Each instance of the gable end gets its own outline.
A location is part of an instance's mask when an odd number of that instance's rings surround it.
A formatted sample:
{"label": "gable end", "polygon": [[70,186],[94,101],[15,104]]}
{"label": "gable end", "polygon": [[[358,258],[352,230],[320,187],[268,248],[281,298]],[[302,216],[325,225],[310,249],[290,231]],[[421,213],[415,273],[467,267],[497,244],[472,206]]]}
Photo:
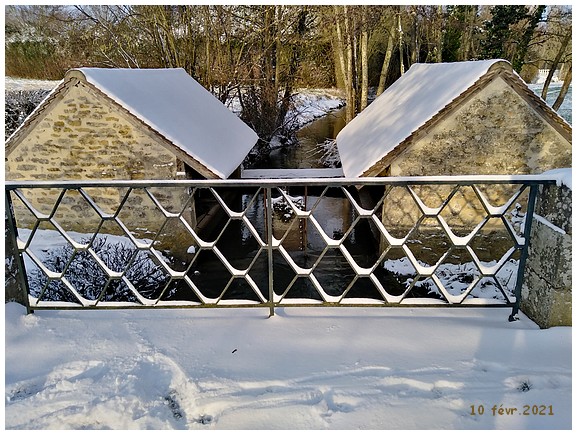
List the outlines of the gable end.
{"label": "gable end", "polygon": [[[201,175],[208,179],[220,179],[221,177],[216,174],[207,167],[172,142],[163,135],[107,95],[95,86],[87,81],[81,82],[94,93],[105,100],[132,121],[135,126],[143,131],[158,143],[175,155],[179,159],[187,164]],[[73,73],[83,75],[78,71],[73,71]]]}
{"label": "gable end", "polygon": [[500,68],[492,68],[468,89],[452,101],[425,123],[400,143],[386,155],[368,169],[362,173],[361,177],[370,177],[377,176],[411,145],[429,133],[434,127],[453,114],[460,107],[474,97],[482,89],[489,83],[500,75],[502,71]]}
{"label": "gable end", "polygon": [[502,62],[498,62],[490,68],[488,72],[484,75],[467,90],[452,101],[428,121],[399,144],[385,156],[360,175],[366,177],[378,176],[398,158],[407,151],[409,147],[427,135],[438,125],[450,117],[460,108],[474,98],[493,81],[501,78],[523,100],[545,123],[549,125],[571,145],[572,139],[572,127],[531,90],[525,84],[512,70],[509,64]]}
{"label": "gable end", "polygon": [[16,130],[5,142],[5,154],[7,158],[12,152],[22,141],[43,119],[46,114],[63,99],[69,87],[77,83],[79,81],[74,78],[70,78],[59,84],[33,111]]}

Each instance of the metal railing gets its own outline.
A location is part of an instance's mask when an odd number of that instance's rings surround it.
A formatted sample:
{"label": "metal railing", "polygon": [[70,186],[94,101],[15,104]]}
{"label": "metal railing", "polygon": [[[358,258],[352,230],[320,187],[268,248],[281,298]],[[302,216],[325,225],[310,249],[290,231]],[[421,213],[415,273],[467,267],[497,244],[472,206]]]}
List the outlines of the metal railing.
{"label": "metal railing", "polygon": [[14,249],[11,268],[30,312],[37,309],[188,307],[268,307],[271,316],[278,306],[512,306],[511,320],[517,313],[534,207],[540,185],[555,183],[538,176],[463,176],[459,177],[408,177],[398,178],[187,181],[6,182],[5,187],[7,241]]}

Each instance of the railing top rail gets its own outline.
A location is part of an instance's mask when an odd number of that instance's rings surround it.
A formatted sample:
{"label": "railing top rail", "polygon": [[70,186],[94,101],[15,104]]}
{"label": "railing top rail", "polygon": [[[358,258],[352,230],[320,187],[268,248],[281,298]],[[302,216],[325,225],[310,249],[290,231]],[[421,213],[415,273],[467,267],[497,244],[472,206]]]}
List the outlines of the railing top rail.
{"label": "railing top rail", "polygon": [[559,181],[553,176],[542,174],[544,175],[475,175],[441,176],[384,177],[342,178],[323,178],[251,179],[203,180],[85,180],[63,181],[19,181],[5,180],[5,190],[12,190],[22,188],[65,188],[70,189],[96,187],[166,187],[170,186],[191,187],[206,187],[219,186],[238,187],[297,186],[365,186],[388,185],[423,185],[446,184],[462,185],[485,184],[514,184],[537,185],[554,184]]}

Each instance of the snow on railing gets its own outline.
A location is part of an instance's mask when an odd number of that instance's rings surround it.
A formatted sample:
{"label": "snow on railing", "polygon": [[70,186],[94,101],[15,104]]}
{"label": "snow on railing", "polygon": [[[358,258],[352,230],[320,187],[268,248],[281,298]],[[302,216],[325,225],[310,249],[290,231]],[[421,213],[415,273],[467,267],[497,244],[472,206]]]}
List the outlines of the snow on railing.
{"label": "snow on railing", "polygon": [[513,307],[512,319],[517,313],[535,203],[540,185],[557,183],[554,177],[534,176],[463,176],[459,177],[409,177],[346,179],[311,179],[196,181],[115,181],[5,182],[8,238],[13,247],[17,279],[29,310],[63,308],[179,307],[268,307],[272,316],[276,306],[315,305],[346,306],[413,306],[417,305],[502,306]]}

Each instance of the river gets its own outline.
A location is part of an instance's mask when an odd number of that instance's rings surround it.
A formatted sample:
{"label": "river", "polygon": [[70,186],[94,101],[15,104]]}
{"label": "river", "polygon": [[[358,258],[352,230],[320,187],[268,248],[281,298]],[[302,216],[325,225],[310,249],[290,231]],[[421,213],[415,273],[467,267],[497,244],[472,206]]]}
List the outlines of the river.
{"label": "river", "polygon": [[[326,244],[321,234],[312,224],[301,221],[294,224],[291,219],[286,222],[275,213],[273,217],[274,237],[283,240],[282,244],[298,267],[309,268],[319,261],[314,273],[316,279],[330,295],[336,296],[343,292],[355,277],[355,272],[338,248],[332,248],[325,252]],[[345,126],[345,109],[338,109],[306,125],[297,132],[298,142],[294,145],[273,150],[268,159],[259,163],[253,169],[307,169],[324,167],[320,160],[324,150],[319,146],[328,140],[335,139],[340,130]],[[249,276],[262,290],[268,289],[267,253],[259,250],[259,245],[252,234],[240,220],[234,220],[216,229],[214,235],[224,231],[217,246],[235,268],[242,269],[250,268]],[[312,213],[328,236],[337,239],[348,231],[355,217],[354,209],[340,189],[328,190],[322,197],[318,196],[322,191],[296,189],[286,192],[297,199],[302,199],[304,208],[309,211],[314,206]],[[229,283],[230,274],[213,253],[203,252],[198,259],[198,273],[191,279],[199,288],[212,289],[211,297],[216,297],[229,284],[224,299],[248,299],[257,300],[253,291],[245,281],[236,279]],[[321,299],[310,278],[297,277],[294,270],[279,251],[273,253],[273,269],[275,294],[280,295],[287,291],[286,298]],[[364,220],[355,225],[343,242],[349,252],[362,267],[371,267],[377,259],[377,242]],[[266,240],[264,201],[262,193],[253,198],[254,192],[242,194],[241,203],[234,209],[245,210],[248,219],[262,238]],[[378,300],[380,296],[368,278],[356,280],[347,294],[348,297],[371,297]],[[387,282],[389,289],[400,294],[404,289],[400,282],[382,267],[375,272],[383,282]],[[279,200],[277,191],[272,196]]]}
{"label": "river", "polygon": [[323,154],[323,149],[319,146],[327,140],[335,139],[337,135],[345,125],[345,109],[343,108],[330,112],[324,116],[315,120],[301,128],[297,133],[297,143],[293,145],[284,147],[277,148],[272,150],[268,158],[252,167],[256,169],[298,169],[321,168],[325,167],[320,160]]}

